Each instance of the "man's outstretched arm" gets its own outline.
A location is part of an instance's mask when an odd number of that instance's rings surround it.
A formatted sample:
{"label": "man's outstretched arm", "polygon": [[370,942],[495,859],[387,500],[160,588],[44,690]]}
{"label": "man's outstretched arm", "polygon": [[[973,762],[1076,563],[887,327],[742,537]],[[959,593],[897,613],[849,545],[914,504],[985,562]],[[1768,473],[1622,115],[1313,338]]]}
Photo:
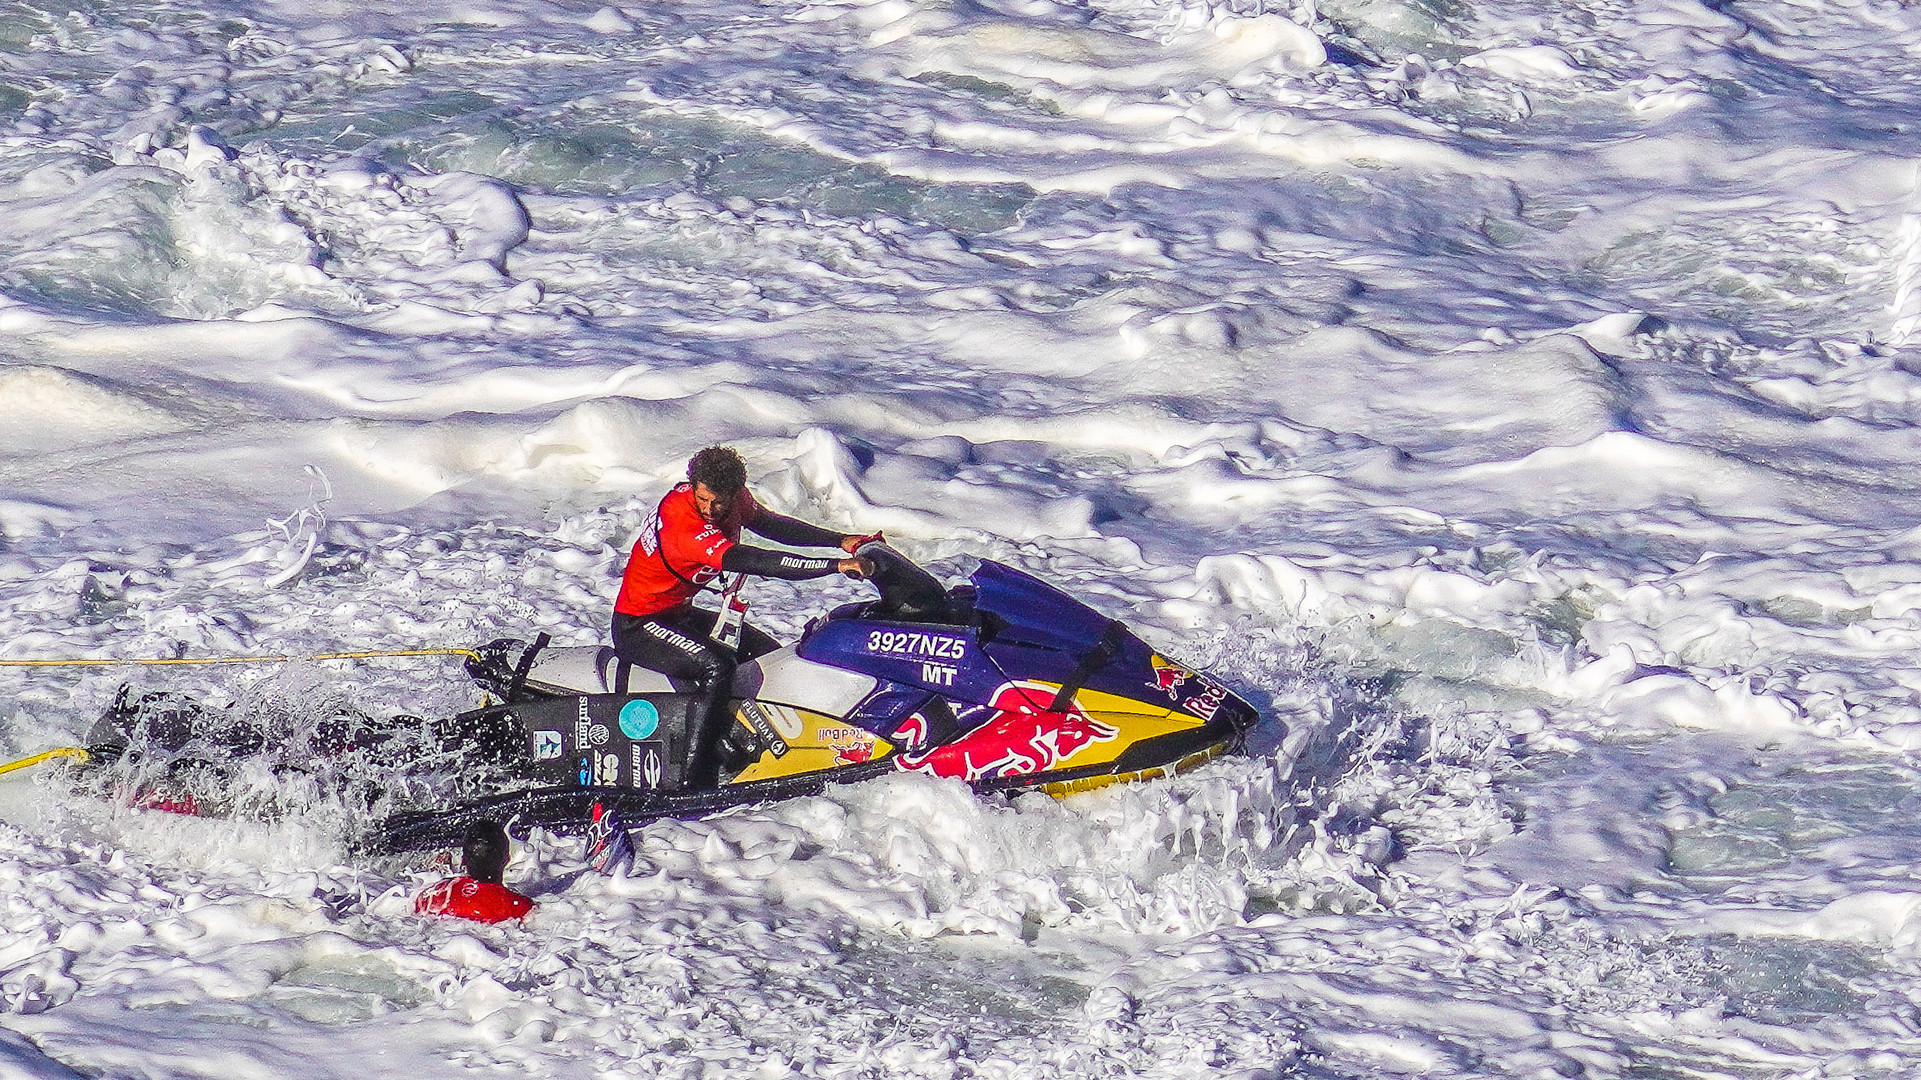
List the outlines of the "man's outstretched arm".
{"label": "man's outstretched arm", "polygon": [[804,522],[766,509],[762,508],[745,527],[775,542],[797,547],[830,548],[843,546],[846,535]]}
{"label": "man's outstretched arm", "polygon": [[[721,556],[720,569],[729,572],[793,580],[808,580],[839,572],[865,576],[859,559],[805,556],[752,547],[744,544],[734,544]],[[813,546],[834,546],[831,541],[827,544]]]}

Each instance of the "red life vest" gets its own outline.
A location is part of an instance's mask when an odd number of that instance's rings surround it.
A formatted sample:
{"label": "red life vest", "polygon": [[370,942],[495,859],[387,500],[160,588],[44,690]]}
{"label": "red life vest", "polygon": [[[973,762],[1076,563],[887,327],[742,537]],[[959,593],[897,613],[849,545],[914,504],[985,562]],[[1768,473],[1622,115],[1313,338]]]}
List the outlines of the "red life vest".
{"label": "red life vest", "polygon": [[467,876],[447,879],[422,892],[415,900],[415,913],[453,916],[491,924],[525,916],[535,906],[531,899],[499,884],[484,883]]}
{"label": "red life vest", "polygon": [[751,524],[761,512],[758,504],[745,488],[733,499],[724,521],[711,525],[701,517],[695,503],[693,484],[685,481],[670,491],[661,501],[632,550],[614,607],[615,612],[641,617],[652,616],[688,603],[708,581],[719,575],[722,557],[739,539],[741,527]]}

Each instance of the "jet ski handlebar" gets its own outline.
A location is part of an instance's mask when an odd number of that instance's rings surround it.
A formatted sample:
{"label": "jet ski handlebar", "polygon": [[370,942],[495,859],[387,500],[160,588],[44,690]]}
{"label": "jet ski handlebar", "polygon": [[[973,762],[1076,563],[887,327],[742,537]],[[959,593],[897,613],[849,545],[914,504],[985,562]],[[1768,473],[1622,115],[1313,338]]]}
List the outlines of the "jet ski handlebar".
{"label": "jet ski handlebar", "polygon": [[868,578],[880,592],[880,599],[867,609],[870,616],[915,621],[938,621],[949,612],[951,605],[945,589],[933,576],[885,542],[873,541],[860,546],[854,554],[869,561],[873,571]]}

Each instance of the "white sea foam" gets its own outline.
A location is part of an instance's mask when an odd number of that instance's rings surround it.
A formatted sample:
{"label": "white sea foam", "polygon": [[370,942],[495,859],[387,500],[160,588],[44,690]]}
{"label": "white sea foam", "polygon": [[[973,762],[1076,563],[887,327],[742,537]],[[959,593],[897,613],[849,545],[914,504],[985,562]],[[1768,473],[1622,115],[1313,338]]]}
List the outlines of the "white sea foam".
{"label": "white sea foam", "polygon": [[[1915,92],[1921,16],[1897,4],[1151,0],[611,5],[56,4],[15,0],[0,31],[0,657],[151,657],[469,645],[507,634],[601,641],[614,580],[642,519],[698,446],[737,444],[768,505],[847,529],[881,528],[949,581],[985,556],[1041,573],[1246,694],[1264,713],[1247,758],[1066,802],[988,799],[918,776],[641,830],[630,876],[584,875],[579,841],[534,833],[509,872],[542,903],[526,924],[491,929],[415,918],[408,898],[444,866],[350,855],[358,804],[254,770],[240,820],[196,821],[82,798],[44,768],[0,780],[0,1068],[27,1075],[336,1077],[477,1070],[653,1076],[1899,1076],[1917,1056],[1912,756],[1921,748],[1916,320]],[[426,659],[259,669],[0,669],[0,746],[19,755],[78,741],[125,681],[275,714],[295,733],[330,709],[443,716],[476,700],[452,664]],[[756,583],[755,620],[785,638],[861,585]]]}

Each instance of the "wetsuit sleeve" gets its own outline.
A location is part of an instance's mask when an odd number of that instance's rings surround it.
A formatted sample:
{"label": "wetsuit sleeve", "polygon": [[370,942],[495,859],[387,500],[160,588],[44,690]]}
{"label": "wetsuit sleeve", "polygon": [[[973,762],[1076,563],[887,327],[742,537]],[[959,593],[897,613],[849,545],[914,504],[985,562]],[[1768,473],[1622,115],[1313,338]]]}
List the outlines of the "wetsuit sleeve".
{"label": "wetsuit sleeve", "polygon": [[758,548],[743,544],[735,544],[727,548],[720,561],[721,569],[728,572],[793,580],[803,580],[823,577],[835,572],[840,559],[802,556]]}
{"label": "wetsuit sleeve", "polygon": [[840,547],[844,535],[760,507],[757,514],[746,524],[747,528],[762,536],[780,543],[798,547]]}

